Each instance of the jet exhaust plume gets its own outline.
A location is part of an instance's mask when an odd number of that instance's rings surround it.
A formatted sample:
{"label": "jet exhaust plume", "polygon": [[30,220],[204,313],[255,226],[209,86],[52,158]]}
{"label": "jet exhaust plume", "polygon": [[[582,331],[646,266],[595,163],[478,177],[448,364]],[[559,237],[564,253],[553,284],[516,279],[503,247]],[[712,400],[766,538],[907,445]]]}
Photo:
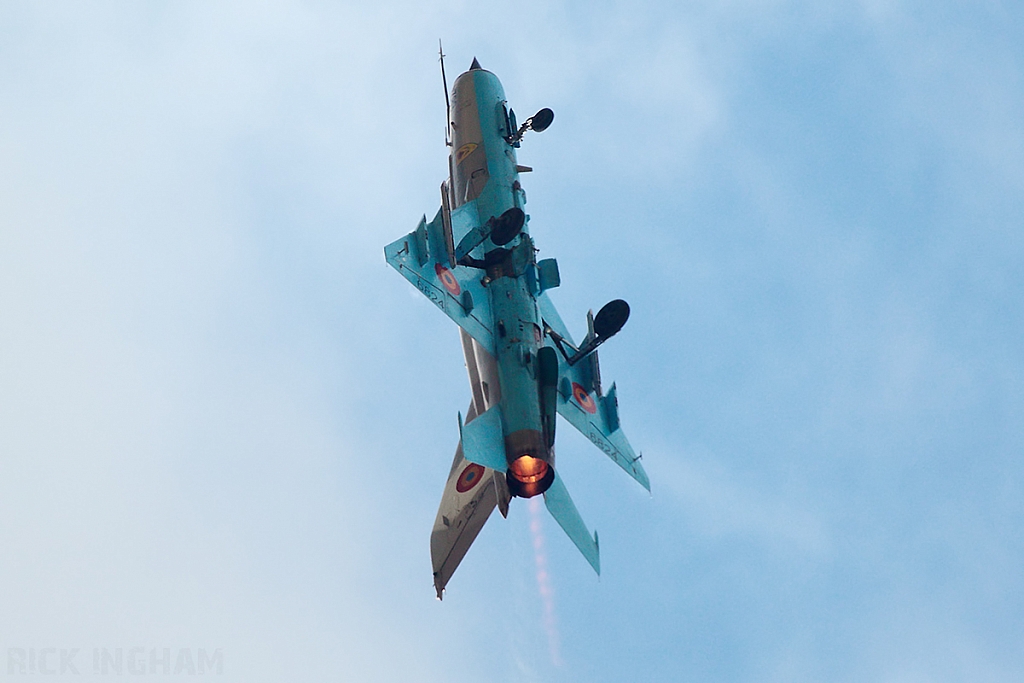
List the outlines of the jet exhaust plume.
{"label": "jet exhaust plume", "polygon": [[530,527],[533,543],[536,568],[536,577],[543,610],[542,622],[547,637],[552,664],[558,668],[563,664],[560,653],[560,640],[555,612],[554,595],[548,571],[548,565],[541,522],[541,506],[539,498],[533,498],[529,500],[530,520]]}

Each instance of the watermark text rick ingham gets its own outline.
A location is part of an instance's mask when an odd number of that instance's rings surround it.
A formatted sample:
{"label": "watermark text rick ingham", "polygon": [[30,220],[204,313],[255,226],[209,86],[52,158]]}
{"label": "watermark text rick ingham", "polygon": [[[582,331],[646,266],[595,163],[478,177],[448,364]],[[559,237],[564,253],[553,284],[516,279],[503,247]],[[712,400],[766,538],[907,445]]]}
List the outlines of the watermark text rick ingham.
{"label": "watermark text rick ingham", "polygon": [[101,675],[132,676],[163,675],[222,675],[224,666],[223,648],[182,648],[133,646],[112,648],[104,647],[83,648],[33,647],[6,647],[6,674],[10,676],[31,675],[75,676]]}

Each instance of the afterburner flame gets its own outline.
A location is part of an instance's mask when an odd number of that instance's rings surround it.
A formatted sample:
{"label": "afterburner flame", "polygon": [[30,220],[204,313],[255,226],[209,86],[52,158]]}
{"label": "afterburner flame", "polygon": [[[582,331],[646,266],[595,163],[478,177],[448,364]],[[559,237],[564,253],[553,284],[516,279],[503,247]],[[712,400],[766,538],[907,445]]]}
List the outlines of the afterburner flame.
{"label": "afterburner flame", "polygon": [[548,464],[543,460],[527,455],[522,455],[510,464],[510,470],[513,476],[519,481],[525,484],[530,484],[538,482],[544,478],[548,471]]}

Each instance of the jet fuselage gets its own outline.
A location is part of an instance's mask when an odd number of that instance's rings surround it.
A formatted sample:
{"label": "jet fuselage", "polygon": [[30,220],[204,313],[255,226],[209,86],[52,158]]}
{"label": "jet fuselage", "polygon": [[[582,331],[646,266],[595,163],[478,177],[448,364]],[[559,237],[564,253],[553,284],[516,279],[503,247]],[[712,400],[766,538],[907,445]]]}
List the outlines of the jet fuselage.
{"label": "jet fuselage", "polygon": [[556,415],[580,432],[648,491],[650,483],[637,455],[621,429],[615,383],[603,393],[596,348],[619,331],[629,315],[629,305],[619,299],[608,303],[595,315],[587,313],[587,334],[577,346],[547,292],[562,283],[554,257],[537,261],[518,175],[530,169],[518,165],[516,152],[526,131],[543,132],[555,115],[544,107],[518,127],[499,80],[476,62],[455,80],[448,108],[449,169],[441,188],[441,206],[431,221],[424,214],[414,230],[384,247],[385,260],[458,326],[472,395],[464,423],[459,416],[459,441],[430,536],[434,586],[440,599],[449,580],[495,507],[507,517],[512,496],[531,497],[542,494],[546,508],[596,572],[600,573],[599,540],[583,521],[554,462]]}
{"label": "jet fuselage", "polygon": [[[500,385],[500,401],[510,490],[514,495],[529,497],[543,493],[553,481],[553,450],[546,445],[542,425],[542,410],[538,385],[537,354],[543,343],[540,313],[525,272],[536,262],[534,246],[524,222],[521,236],[507,246],[496,246],[489,239],[481,247],[495,330],[494,352]],[[512,208],[524,210],[525,194],[520,186],[515,147],[507,140],[514,134],[501,83],[495,75],[474,65],[470,70],[460,75],[454,84],[450,109],[452,138],[450,201],[455,208],[475,199],[480,216],[501,216]]]}

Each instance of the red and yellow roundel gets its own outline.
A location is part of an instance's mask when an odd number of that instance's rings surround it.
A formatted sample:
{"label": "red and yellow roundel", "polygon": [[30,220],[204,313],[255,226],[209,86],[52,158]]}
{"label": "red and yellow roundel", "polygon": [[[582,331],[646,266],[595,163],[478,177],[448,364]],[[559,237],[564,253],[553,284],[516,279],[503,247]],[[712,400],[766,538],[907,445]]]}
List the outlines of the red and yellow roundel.
{"label": "red and yellow roundel", "polygon": [[583,386],[573,381],[572,388],[573,397],[582,409],[591,414],[596,413],[596,405]]}
{"label": "red and yellow roundel", "polygon": [[483,466],[473,463],[469,463],[465,468],[457,480],[456,487],[458,493],[465,493],[473,488],[482,480],[485,470]]}
{"label": "red and yellow roundel", "polygon": [[435,264],[435,271],[441,282],[447,291],[454,296],[459,296],[461,293],[461,288],[457,280],[450,270],[439,263]]}

